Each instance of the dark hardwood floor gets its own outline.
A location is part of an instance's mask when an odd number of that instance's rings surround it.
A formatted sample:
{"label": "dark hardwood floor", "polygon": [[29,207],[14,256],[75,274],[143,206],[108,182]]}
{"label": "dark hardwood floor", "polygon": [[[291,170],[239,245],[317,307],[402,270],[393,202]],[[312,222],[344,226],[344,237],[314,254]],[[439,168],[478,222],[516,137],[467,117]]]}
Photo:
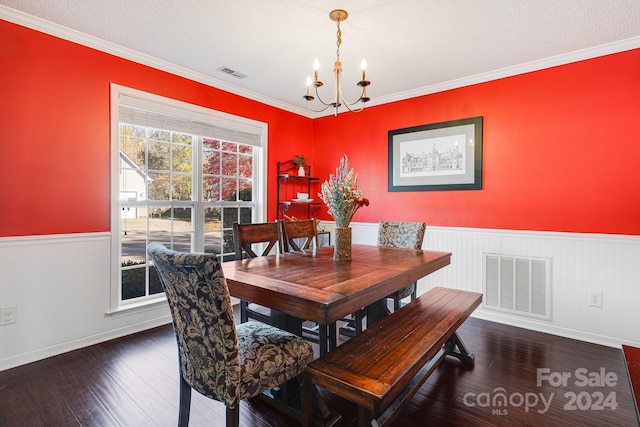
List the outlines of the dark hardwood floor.
{"label": "dark hardwood floor", "polygon": [[[553,336],[471,318],[460,328],[460,336],[470,351],[475,352],[476,364],[472,369],[453,359],[447,359],[422,387],[405,408],[394,424],[400,426],[638,426],[638,421],[621,350]],[[175,340],[171,326],[167,325],[16,368],[0,372],[0,426],[175,426],[177,422],[178,400],[178,370]],[[240,414],[242,426],[297,426],[296,421],[259,400],[242,401]],[[224,405],[193,392],[190,426],[224,426]],[[342,426],[355,426],[355,408],[347,402],[325,393],[329,406],[343,415]]]}

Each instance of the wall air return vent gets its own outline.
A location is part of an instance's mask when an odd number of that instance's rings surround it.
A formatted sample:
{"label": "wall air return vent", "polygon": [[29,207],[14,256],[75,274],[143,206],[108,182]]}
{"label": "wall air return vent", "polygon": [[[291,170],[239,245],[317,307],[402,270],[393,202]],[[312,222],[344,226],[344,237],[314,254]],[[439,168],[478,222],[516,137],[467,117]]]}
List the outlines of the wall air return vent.
{"label": "wall air return vent", "polygon": [[550,259],[485,253],[483,265],[484,270],[483,285],[484,290],[483,309],[546,320],[550,320],[551,297],[550,274]]}

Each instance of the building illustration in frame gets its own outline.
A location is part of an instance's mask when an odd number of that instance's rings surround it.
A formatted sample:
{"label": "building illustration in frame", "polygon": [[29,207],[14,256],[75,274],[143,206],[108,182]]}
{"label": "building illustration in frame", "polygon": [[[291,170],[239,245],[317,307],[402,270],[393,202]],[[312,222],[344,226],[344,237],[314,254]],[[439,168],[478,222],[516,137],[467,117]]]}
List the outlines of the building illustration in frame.
{"label": "building illustration in frame", "polygon": [[460,145],[464,146],[465,135],[454,135],[445,137],[427,140],[408,141],[400,143],[401,165],[400,177],[464,174],[465,168],[465,152],[460,150]]}

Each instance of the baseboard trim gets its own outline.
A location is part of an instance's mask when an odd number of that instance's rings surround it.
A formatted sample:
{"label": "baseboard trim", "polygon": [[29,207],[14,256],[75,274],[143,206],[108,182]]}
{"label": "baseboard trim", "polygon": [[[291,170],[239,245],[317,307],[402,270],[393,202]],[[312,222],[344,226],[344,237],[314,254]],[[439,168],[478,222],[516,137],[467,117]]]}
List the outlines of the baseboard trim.
{"label": "baseboard trim", "polygon": [[472,317],[525,329],[558,336],[610,347],[621,348],[623,342],[635,346],[639,346],[639,342],[627,342],[620,338],[600,335],[561,327],[542,321],[538,321],[526,319],[522,319],[503,314],[478,310],[470,316]]}
{"label": "baseboard trim", "polygon": [[9,369],[72,351],[107,341],[125,336],[171,323],[171,315],[165,315],[158,317],[124,327],[66,342],[5,358],[0,360],[0,371]]}

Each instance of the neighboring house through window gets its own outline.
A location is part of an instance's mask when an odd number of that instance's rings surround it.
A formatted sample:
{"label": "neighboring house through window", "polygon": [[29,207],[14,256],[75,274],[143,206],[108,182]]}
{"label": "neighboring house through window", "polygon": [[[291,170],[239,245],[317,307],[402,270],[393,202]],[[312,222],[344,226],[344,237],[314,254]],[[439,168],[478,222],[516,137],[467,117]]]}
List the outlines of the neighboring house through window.
{"label": "neighboring house through window", "polygon": [[265,180],[266,124],[112,84],[111,104],[112,154],[112,282],[111,310],[115,311],[164,299],[163,291],[157,275],[146,254],[146,247],[151,242],[161,242],[171,249],[189,252],[213,252],[225,260],[234,256],[232,223],[262,222],[266,219],[265,196]]}

